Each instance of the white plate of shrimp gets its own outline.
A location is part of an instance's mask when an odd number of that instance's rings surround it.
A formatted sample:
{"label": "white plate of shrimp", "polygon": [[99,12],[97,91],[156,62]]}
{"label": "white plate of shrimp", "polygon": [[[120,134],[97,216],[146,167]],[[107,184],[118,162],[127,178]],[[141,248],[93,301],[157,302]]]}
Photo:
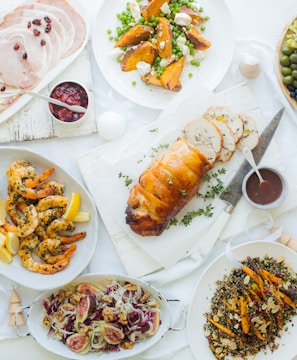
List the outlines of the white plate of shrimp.
{"label": "white plate of shrimp", "polygon": [[[6,264],[0,261],[0,273],[19,284],[35,290],[43,290],[55,288],[71,281],[76,277],[86,268],[94,253],[97,244],[98,224],[96,208],[86,189],[68,173],[56,164],[40,154],[24,148],[0,147],[1,158],[0,171],[0,198],[7,200],[7,221],[5,225],[7,231],[15,231],[20,241],[19,251],[13,258],[12,262]],[[64,219],[63,214],[73,192],[80,193],[80,211],[90,213],[90,221],[86,222],[74,223]]]}

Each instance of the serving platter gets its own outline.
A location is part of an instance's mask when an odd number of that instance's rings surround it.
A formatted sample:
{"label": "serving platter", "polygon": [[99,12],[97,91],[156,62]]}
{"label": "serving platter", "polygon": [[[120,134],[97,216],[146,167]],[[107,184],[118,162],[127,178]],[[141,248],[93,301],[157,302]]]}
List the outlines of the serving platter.
{"label": "serving platter", "polygon": [[8,278],[25,287],[37,290],[45,290],[64,285],[76,277],[86,268],[94,253],[97,244],[98,232],[98,222],[96,208],[90,196],[85,188],[70,174],[57,164],[36,152],[20,147],[16,148],[12,147],[0,147],[1,164],[0,165],[0,198],[7,199],[7,189],[6,170],[11,163],[18,160],[25,160],[29,162],[35,167],[37,172],[41,172],[50,167],[54,167],[55,171],[51,177],[52,180],[65,184],[65,196],[70,197],[72,192],[79,192],[81,199],[81,204],[80,211],[86,211],[90,213],[90,222],[76,223],[76,227],[75,232],[86,231],[88,235],[82,240],[77,242],[77,248],[71,259],[69,265],[63,270],[51,275],[44,275],[32,272],[23,267],[19,259],[18,255],[15,255],[12,262],[8,264],[0,263],[0,273],[4,275]]}
{"label": "serving platter", "polygon": [[[227,259],[226,255],[222,254],[216,259],[204,270],[195,287],[189,309],[187,321],[187,334],[191,351],[196,359],[214,360],[215,358],[209,347],[208,341],[204,335],[203,326],[205,323],[205,318],[204,314],[209,311],[210,301],[216,289],[216,280],[223,280],[223,276],[229,274],[232,268],[232,264]],[[266,241],[255,241],[234,247],[232,251],[238,261],[244,260],[247,256],[254,257],[262,257],[265,255],[276,258],[283,256],[295,272],[297,271],[297,254],[287,247],[279,243]],[[281,338],[275,339],[279,344],[279,348],[273,352],[269,350],[261,351],[255,356],[246,358],[250,360],[279,359],[292,359],[297,353],[296,347],[292,339],[297,337],[297,318],[296,315],[288,325],[288,330],[283,332]],[[231,360],[227,356],[225,360]]]}
{"label": "serving platter", "polygon": [[[276,48],[275,61],[275,70],[277,79],[280,87],[287,100],[296,111],[297,109],[297,90],[296,93],[296,99],[291,96],[290,97],[290,92],[285,84],[284,85],[283,79],[285,75],[282,74],[282,69],[283,65],[281,65],[280,60],[283,55],[285,55],[282,51],[283,47],[288,45],[287,42],[288,38],[287,37],[289,29],[289,26],[291,26],[297,18],[296,14],[285,26],[278,43]],[[297,57],[297,34],[296,36],[296,49],[295,47],[296,59]],[[294,70],[297,70],[297,60],[296,63],[296,69]],[[296,25],[296,33],[297,31],[297,23]],[[297,77],[296,78],[295,80],[297,84]],[[297,89],[297,85],[295,88]],[[297,76],[297,72],[296,75]]]}
{"label": "serving platter", "polygon": [[49,296],[54,291],[59,288],[45,292],[38,296],[30,306],[27,322],[28,327],[31,334],[38,343],[46,349],[57,355],[74,360],[97,360],[99,356],[103,360],[114,360],[118,359],[131,358],[155,345],[164,335],[170,327],[171,321],[171,317],[169,304],[165,297],[156,289],[147,283],[131,277],[123,275],[107,274],[87,274],[76,278],[73,282],[77,284],[82,283],[87,283],[95,285],[101,283],[108,283],[112,280],[123,281],[138,285],[146,292],[150,293],[153,297],[158,299],[160,303],[160,325],[156,334],[148,338],[142,342],[136,343],[132,349],[123,350],[122,348],[119,352],[108,352],[97,353],[91,352],[84,354],[75,353],[60,341],[54,339],[50,339],[47,335],[47,329],[41,326],[41,320],[44,312],[43,307],[43,300]]}
{"label": "serving platter", "polygon": [[[54,68],[47,72],[38,84],[31,90],[36,92],[40,91],[60,74],[79,56],[85,47],[88,41],[90,32],[90,24],[89,17],[84,6],[80,0],[68,0],[69,3],[81,16],[84,19],[86,27],[86,35],[83,42],[79,48],[72,54],[62,59]],[[33,98],[28,95],[24,94],[17,99],[14,103],[5,110],[0,113],[0,124],[4,122],[21,109]],[[24,1],[18,0],[20,1],[14,1],[13,5],[11,9],[12,10],[19,5],[28,3],[33,1],[29,0]],[[5,15],[6,14],[1,14],[1,8],[0,4],[0,13],[1,15],[0,20],[0,23]]]}
{"label": "serving platter", "polygon": [[[135,71],[125,72],[121,71],[119,64],[111,54],[114,45],[113,41],[109,40],[108,30],[115,30],[120,23],[116,15],[124,10],[127,3],[127,0],[114,0],[111,8],[109,1],[105,0],[99,9],[94,25],[92,36],[92,45],[95,59],[100,70],[106,81],[117,91],[126,98],[135,103],[146,107],[158,109],[164,109],[177,94],[157,87],[148,86],[140,80],[139,72]],[[199,68],[190,65],[186,65],[181,78],[182,87],[190,87],[193,89],[198,83],[202,83],[211,90],[215,88],[224,76],[229,66],[232,59],[234,46],[234,35],[232,29],[232,19],[225,1],[218,2],[213,0],[209,1],[201,0],[198,6],[204,7],[204,13],[208,15],[210,19],[206,24],[206,29],[203,36],[211,41],[212,44],[201,64]],[[193,78],[189,78],[189,73],[193,74]]]}

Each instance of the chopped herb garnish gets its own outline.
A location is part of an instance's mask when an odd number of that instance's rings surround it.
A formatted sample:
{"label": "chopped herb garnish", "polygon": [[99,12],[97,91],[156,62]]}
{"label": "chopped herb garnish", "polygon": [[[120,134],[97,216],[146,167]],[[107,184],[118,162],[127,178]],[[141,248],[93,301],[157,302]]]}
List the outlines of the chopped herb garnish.
{"label": "chopped herb garnish", "polygon": [[133,181],[133,179],[127,175],[124,175],[121,171],[118,175],[119,178],[124,178],[125,182],[125,186],[128,187]]}

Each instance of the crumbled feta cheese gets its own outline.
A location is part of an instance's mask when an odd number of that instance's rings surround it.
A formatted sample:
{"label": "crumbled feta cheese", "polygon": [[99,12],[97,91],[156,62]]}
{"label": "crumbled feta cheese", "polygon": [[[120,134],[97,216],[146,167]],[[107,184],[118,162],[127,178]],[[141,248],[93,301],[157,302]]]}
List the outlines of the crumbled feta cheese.
{"label": "crumbled feta cheese", "polygon": [[182,36],[179,36],[176,40],[177,44],[181,51],[183,55],[188,55],[189,53],[189,49],[187,45],[186,44],[186,38]]}
{"label": "crumbled feta cheese", "polygon": [[175,56],[173,54],[172,57],[169,59],[161,59],[160,64],[161,67],[166,67],[175,60]]}
{"label": "crumbled feta cheese", "polygon": [[141,18],[141,11],[138,3],[136,2],[131,2],[129,5],[132,17],[136,20],[134,21],[139,21]]}
{"label": "crumbled feta cheese", "polygon": [[151,65],[143,61],[139,61],[136,65],[137,68],[141,76],[144,76],[148,74],[151,70]]}
{"label": "crumbled feta cheese", "polygon": [[164,49],[165,45],[165,41],[161,41],[159,44],[159,46],[161,50]]}
{"label": "crumbled feta cheese", "polygon": [[188,14],[184,13],[177,13],[174,19],[175,23],[181,26],[187,26],[191,24],[192,20],[190,16]]}
{"label": "crumbled feta cheese", "polygon": [[116,59],[122,59],[122,56],[123,58],[125,52],[120,48],[114,48],[110,53],[113,58]]}
{"label": "crumbled feta cheese", "polygon": [[169,7],[168,2],[165,2],[161,7],[160,9],[162,13],[166,15],[171,13],[171,11]]}

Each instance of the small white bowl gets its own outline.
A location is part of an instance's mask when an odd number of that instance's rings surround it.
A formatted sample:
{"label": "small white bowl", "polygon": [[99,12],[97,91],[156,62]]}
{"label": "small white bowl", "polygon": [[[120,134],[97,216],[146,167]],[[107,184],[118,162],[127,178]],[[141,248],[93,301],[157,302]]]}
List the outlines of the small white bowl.
{"label": "small white bowl", "polygon": [[[84,113],[76,113],[69,110],[53,104],[49,103],[48,108],[50,114],[53,119],[58,123],[67,126],[76,126],[81,124],[88,117],[90,101],[89,93],[85,86],[78,82],[73,80],[64,80],[54,85],[50,91],[49,96],[57,99],[66,103],[65,99],[73,96],[78,98],[78,102],[73,103],[73,105],[80,105],[86,108],[88,110]],[[67,101],[69,105],[72,105],[71,102]]]}
{"label": "small white bowl", "polygon": [[242,192],[246,200],[253,206],[259,209],[271,209],[279,206],[285,199],[287,195],[288,191],[288,184],[286,179],[281,173],[278,169],[268,166],[263,166],[258,167],[258,168],[264,179],[270,181],[275,192],[274,198],[270,201],[261,198],[257,191],[257,185],[259,184],[259,180],[256,174],[253,169],[248,172],[244,178],[242,185]]}

